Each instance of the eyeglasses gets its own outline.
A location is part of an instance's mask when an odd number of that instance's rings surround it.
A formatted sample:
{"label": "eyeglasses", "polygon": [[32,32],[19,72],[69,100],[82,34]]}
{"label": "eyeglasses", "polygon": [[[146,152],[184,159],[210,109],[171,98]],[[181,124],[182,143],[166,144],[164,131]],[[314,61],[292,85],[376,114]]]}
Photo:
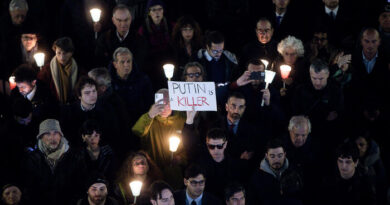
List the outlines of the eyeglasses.
{"label": "eyeglasses", "polygon": [[205,184],[205,180],[195,181],[197,180],[189,180],[189,184],[190,182],[191,186],[195,186],[198,185],[203,186]]}
{"label": "eyeglasses", "polygon": [[197,78],[201,76],[201,73],[199,72],[195,72],[197,73],[187,73],[186,76],[190,77],[188,78],[192,78],[196,77]]}
{"label": "eyeglasses", "polygon": [[181,31],[193,31],[193,28],[189,27],[185,27],[187,28],[181,28]]}
{"label": "eyeglasses", "polygon": [[223,51],[223,49],[219,50],[212,50],[210,51],[214,54],[222,53]]}
{"label": "eyeglasses", "polygon": [[133,163],[133,167],[134,166],[146,165],[146,162],[144,161],[137,161]]}
{"label": "eyeglasses", "polygon": [[208,149],[212,150],[216,148],[219,149],[223,149],[223,147],[225,143],[224,141],[224,143],[215,145],[211,144],[207,144]]}

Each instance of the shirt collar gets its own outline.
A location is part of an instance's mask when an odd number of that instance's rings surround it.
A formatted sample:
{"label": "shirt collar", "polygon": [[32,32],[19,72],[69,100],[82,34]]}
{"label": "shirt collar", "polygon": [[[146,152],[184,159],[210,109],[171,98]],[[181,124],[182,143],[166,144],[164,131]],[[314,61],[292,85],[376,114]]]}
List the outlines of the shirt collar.
{"label": "shirt collar", "polygon": [[238,122],[232,123],[230,122],[228,118],[227,117],[227,122],[229,126],[233,124],[236,126],[238,125],[240,120],[236,121]]}
{"label": "shirt collar", "polygon": [[209,55],[208,50],[207,52],[207,48],[204,52],[204,55],[208,61],[212,61],[213,59],[213,57]]}
{"label": "shirt collar", "polygon": [[336,17],[338,12],[339,6],[338,6],[334,9],[332,10],[325,6],[325,10],[326,14],[330,15],[328,14],[333,11],[333,12]]}
{"label": "shirt collar", "polygon": [[37,88],[37,86],[35,85],[31,92],[25,96],[29,101],[31,101],[35,95]]}
{"label": "shirt collar", "polygon": [[203,193],[198,197],[195,199],[193,199],[189,196],[187,190],[186,192],[186,198],[188,202],[188,204],[191,204],[192,201],[195,200],[195,201],[197,205],[201,205],[201,200],[203,196]]}
{"label": "shirt collar", "polygon": [[362,56],[363,60],[368,62],[371,61],[375,60],[378,56],[378,51],[376,54],[373,59],[369,60],[366,58],[364,53],[362,50]]}
{"label": "shirt collar", "polygon": [[91,109],[88,110],[82,106],[81,102],[80,101],[80,106],[82,111],[86,112],[90,111],[94,109],[96,104],[93,105]]}
{"label": "shirt collar", "polygon": [[280,14],[276,12],[275,13],[276,17],[279,16],[281,16],[283,18],[286,12],[284,12],[281,14]]}
{"label": "shirt collar", "polygon": [[128,35],[129,33],[129,29],[124,36],[123,38],[121,37],[120,36],[118,32],[116,30],[116,34],[120,42],[124,41]]}

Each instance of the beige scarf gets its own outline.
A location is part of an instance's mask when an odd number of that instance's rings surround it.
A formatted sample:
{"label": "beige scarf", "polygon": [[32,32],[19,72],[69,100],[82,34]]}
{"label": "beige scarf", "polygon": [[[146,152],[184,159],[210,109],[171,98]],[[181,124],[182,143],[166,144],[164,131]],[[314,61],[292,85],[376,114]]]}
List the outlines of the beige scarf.
{"label": "beige scarf", "polygon": [[68,141],[67,141],[65,137],[61,137],[61,141],[56,150],[51,150],[45,146],[41,139],[38,140],[38,147],[40,151],[44,153],[47,161],[52,171],[54,171],[55,167],[56,167],[57,163],[64,153],[66,153],[69,149]]}
{"label": "beige scarf", "polygon": [[[50,67],[53,81],[59,98],[59,101],[64,104],[67,102],[67,97],[70,96],[68,92],[72,92],[77,80],[78,68],[76,63],[74,59],[72,57],[71,61],[70,66],[69,72],[70,71],[69,75],[70,79],[69,79],[68,83],[64,83],[64,73],[66,73],[67,72],[59,69],[63,69],[68,66],[66,66],[61,68],[61,67],[54,56],[50,63]],[[71,86],[67,86],[65,85],[69,85],[69,81]]]}

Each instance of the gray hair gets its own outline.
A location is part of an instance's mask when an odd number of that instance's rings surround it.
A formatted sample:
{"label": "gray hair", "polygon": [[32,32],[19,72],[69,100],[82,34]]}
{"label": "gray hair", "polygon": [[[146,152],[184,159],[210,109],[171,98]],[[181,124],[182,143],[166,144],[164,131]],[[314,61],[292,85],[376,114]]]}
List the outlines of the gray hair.
{"label": "gray hair", "polygon": [[283,54],[285,49],[287,48],[291,48],[295,49],[296,52],[298,57],[303,57],[304,55],[304,47],[302,41],[293,36],[289,36],[285,38],[278,43],[277,50],[281,55]]}
{"label": "gray hair", "polygon": [[296,129],[300,128],[306,125],[308,129],[308,135],[311,131],[311,125],[310,121],[308,117],[301,115],[297,115],[299,116],[294,116],[290,119],[288,127],[288,130],[291,131],[295,128]]}
{"label": "gray hair", "polygon": [[133,55],[131,51],[128,48],[124,47],[119,47],[114,51],[113,56],[113,60],[116,61],[117,61],[117,56],[119,55],[128,54],[132,57],[130,58],[133,59]]}
{"label": "gray hair", "polygon": [[201,70],[201,74],[204,81],[206,77],[206,73],[203,66],[199,62],[195,61],[193,62],[188,62],[184,67],[184,69],[182,75],[182,79],[184,82],[185,78],[185,77],[187,73],[187,69],[191,67],[197,67]]}
{"label": "gray hair", "polygon": [[88,72],[88,76],[94,80],[95,80],[99,87],[103,85],[107,87],[111,87],[111,80],[112,80],[110,75],[107,69],[108,68],[102,67],[98,67],[100,68],[95,68]]}
{"label": "gray hair", "polygon": [[28,4],[26,0],[12,0],[9,5],[9,11],[22,10],[28,10]]}

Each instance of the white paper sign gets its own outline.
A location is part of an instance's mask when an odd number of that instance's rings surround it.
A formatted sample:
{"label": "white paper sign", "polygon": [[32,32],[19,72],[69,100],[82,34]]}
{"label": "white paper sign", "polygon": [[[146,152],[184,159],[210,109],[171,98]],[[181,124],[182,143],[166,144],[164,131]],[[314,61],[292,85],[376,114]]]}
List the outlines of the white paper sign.
{"label": "white paper sign", "polygon": [[215,84],[214,82],[195,82],[173,81],[168,81],[168,85],[170,100],[170,106],[172,110],[184,111],[188,111],[193,109],[197,111],[217,111]]}

